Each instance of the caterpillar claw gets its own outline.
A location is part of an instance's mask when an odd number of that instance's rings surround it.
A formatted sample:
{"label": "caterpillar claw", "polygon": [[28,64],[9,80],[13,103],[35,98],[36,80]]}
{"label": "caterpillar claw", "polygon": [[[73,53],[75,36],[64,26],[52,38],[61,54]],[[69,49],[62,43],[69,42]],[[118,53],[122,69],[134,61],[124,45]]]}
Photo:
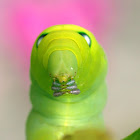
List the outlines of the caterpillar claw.
{"label": "caterpillar claw", "polygon": [[61,86],[61,84],[59,82],[55,81],[53,83],[54,86]]}
{"label": "caterpillar claw", "polygon": [[70,85],[74,84],[75,82],[74,78],[73,80],[70,81],[66,83],[67,86]]}
{"label": "caterpillar claw", "polygon": [[69,91],[69,93],[77,95],[81,92],[80,91],[79,89],[77,89]]}
{"label": "caterpillar claw", "polygon": [[61,88],[59,87],[52,86],[52,90],[57,91],[61,90]]}
{"label": "caterpillar claw", "polygon": [[54,91],[53,96],[57,97],[62,95],[64,93],[62,92],[55,92]]}
{"label": "caterpillar claw", "polygon": [[73,90],[77,88],[77,85],[75,83],[74,85],[66,87],[66,89],[71,90]]}

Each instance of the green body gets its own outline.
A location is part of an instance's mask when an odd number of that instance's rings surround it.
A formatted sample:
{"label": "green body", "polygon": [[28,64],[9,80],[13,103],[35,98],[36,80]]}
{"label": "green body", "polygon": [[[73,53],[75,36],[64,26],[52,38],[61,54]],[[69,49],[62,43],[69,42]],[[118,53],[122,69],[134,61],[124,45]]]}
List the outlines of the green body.
{"label": "green body", "polygon": [[[74,25],[57,25],[49,28],[45,30],[40,34],[35,43],[33,47],[31,58],[31,81],[32,81],[30,93],[30,98],[33,106],[28,118],[26,126],[26,132],[27,140],[57,140],[61,139],[64,135],[71,134],[76,130],[91,127],[100,129],[104,129],[104,124],[102,114],[103,109],[106,103],[107,95],[107,90],[105,81],[105,77],[107,72],[107,60],[105,54],[103,50],[98,43],[92,33],[85,29],[81,27]],[[77,85],[78,89],[80,89],[80,94],[77,95],[66,93],[58,97],[53,96],[53,91],[51,88],[53,81],[57,79],[61,84],[71,79],[74,79]],[[90,40],[90,45],[86,42],[85,38],[80,34],[83,33],[89,36]],[[43,39],[37,44],[39,39],[43,34]]]}

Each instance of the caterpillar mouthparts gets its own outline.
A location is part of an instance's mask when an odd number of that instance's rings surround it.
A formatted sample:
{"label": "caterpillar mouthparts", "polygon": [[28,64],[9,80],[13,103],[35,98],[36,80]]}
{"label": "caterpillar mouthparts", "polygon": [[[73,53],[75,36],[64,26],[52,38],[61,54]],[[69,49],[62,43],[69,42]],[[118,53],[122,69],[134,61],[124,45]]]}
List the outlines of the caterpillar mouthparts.
{"label": "caterpillar mouthparts", "polygon": [[53,96],[57,97],[63,95],[64,94],[68,94],[66,93],[71,94],[73,94],[78,95],[80,92],[79,88],[78,90],[76,83],[75,85],[75,80],[73,79],[67,82],[59,83],[59,81],[54,81],[52,85],[51,89],[54,91]]}

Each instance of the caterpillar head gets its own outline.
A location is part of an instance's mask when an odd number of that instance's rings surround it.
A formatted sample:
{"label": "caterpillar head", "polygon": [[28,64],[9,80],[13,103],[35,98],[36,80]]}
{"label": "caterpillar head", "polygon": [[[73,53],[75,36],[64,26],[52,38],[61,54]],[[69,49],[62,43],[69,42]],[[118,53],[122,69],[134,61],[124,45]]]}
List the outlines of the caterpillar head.
{"label": "caterpillar head", "polygon": [[[92,33],[85,29],[79,26],[73,25],[58,25],[50,27],[45,30],[39,35],[34,44],[32,52],[31,61],[31,75],[32,81],[38,84],[40,88],[44,90],[48,96],[52,97],[55,96],[59,96],[59,99],[73,99],[80,98],[87,95],[88,91],[91,92],[90,89],[95,89],[104,79],[106,74],[107,66],[107,61],[103,50],[98,43]],[[72,94],[78,95],[76,96]]]}

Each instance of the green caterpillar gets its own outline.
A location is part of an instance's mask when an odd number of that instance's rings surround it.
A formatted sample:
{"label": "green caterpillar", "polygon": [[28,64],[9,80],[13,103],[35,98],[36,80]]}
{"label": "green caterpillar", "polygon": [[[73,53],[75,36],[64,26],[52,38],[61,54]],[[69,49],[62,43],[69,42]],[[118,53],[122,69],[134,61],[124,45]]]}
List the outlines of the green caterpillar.
{"label": "green caterpillar", "polygon": [[107,100],[107,89],[105,81],[107,70],[107,61],[106,56],[102,48],[98,43],[92,33],[85,29],[79,26],[68,24],[64,25],[58,25],[50,27],[43,31],[38,37],[35,42],[32,50],[31,59],[31,67],[30,71],[31,75],[31,80],[32,82],[30,92],[30,98],[33,106],[28,118],[26,126],[26,134],[27,140],[60,140],[64,135],[71,134],[75,131],[80,129],[87,128],[104,129],[104,123],[102,115],[102,112]]}

